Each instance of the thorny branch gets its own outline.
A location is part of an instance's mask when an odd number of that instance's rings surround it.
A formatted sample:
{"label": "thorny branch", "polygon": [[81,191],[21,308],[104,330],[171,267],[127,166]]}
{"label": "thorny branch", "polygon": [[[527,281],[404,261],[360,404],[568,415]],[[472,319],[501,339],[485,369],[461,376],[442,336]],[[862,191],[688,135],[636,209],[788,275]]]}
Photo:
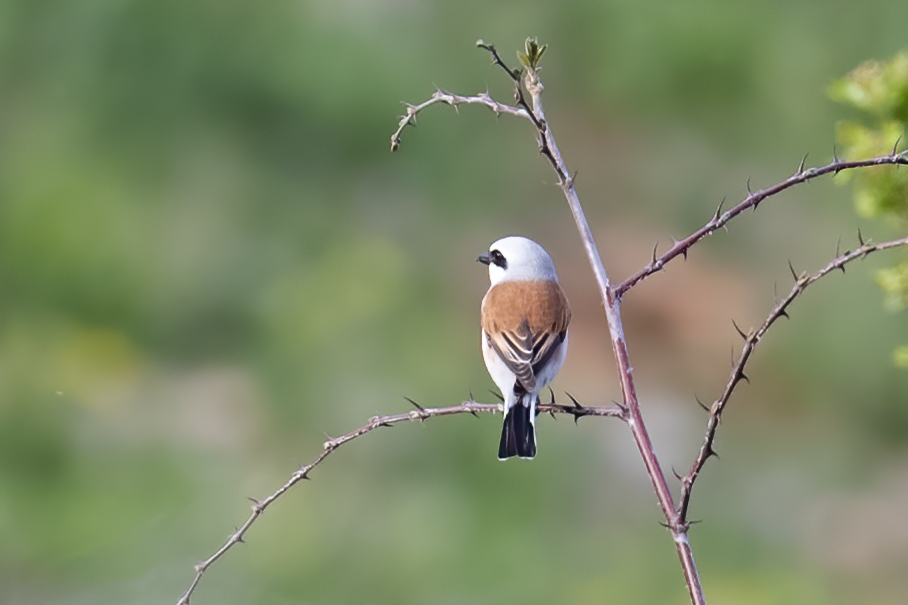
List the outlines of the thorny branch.
{"label": "thorny branch", "polygon": [[792,270],[795,282],[789,293],[777,303],[757,330],[745,333],[735,326],[744,341],[743,347],[733,367],[723,392],[709,409],[709,418],[703,444],[687,475],[681,478],[681,493],[676,514],[678,523],[686,524],[692,489],[699,474],[708,459],[716,454],[714,447],[715,436],[721,420],[721,416],[736,387],[743,380],[749,380],[743,370],[757,345],[773,324],[782,317],[788,317],[787,311],[791,304],[811,285],[823,277],[838,269],[844,273],[846,264],[857,259],[862,259],[872,253],[897,247],[908,246],[908,237],[878,243],[862,243],[857,249],[838,255],[824,267],[811,275],[802,274],[798,275]]}
{"label": "thorny branch", "polygon": [[398,129],[391,135],[391,149],[396,152],[399,148],[401,132],[409,125],[416,126],[417,114],[427,107],[439,103],[450,105],[457,111],[460,104],[478,104],[485,105],[497,115],[508,114],[527,118],[527,110],[521,107],[516,107],[500,103],[492,99],[487,91],[474,96],[464,96],[453,94],[437,88],[434,94],[426,101],[417,105],[406,104],[406,114],[400,118]]}
{"label": "thorny branch", "polygon": [[[503,407],[499,404],[491,404],[479,403],[471,399],[458,405],[436,408],[426,408],[411,399],[406,398],[416,409],[406,413],[374,416],[364,425],[343,435],[329,439],[324,443],[322,452],[309,463],[296,470],[284,484],[263,500],[252,500],[252,511],[244,523],[229,536],[226,542],[209,557],[195,566],[196,574],[188,589],[176,605],[188,605],[191,597],[205,572],[214,563],[236,544],[244,542],[244,535],[271,504],[300,481],[310,479],[309,473],[339,447],[380,427],[390,427],[405,422],[424,421],[430,418],[468,413],[475,415],[482,413],[501,413]],[[557,404],[553,401],[547,404],[540,404],[537,408],[540,413],[572,415],[575,421],[584,416],[594,416],[626,418],[626,409],[621,405],[600,407],[594,406],[583,406],[575,399],[569,395],[572,405]]]}
{"label": "thorny branch", "polygon": [[744,200],[723,213],[721,203],[713,216],[706,224],[682,240],[675,241],[671,247],[661,255],[656,257],[636,274],[630,277],[614,288],[616,296],[620,298],[631,288],[650,275],[662,270],[668,262],[680,256],[686,257],[690,248],[699,241],[724,226],[732,219],[749,209],[756,209],[762,201],[793,186],[830,173],[836,174],[844,170],[886,165],[908,165],[908,151],[897,153],[894,148],[891,154],[863,160],[847,161],[837,159],[826,165],[804,170],[804,159],[794,174],[785,180],[770,187],[749,193]]}

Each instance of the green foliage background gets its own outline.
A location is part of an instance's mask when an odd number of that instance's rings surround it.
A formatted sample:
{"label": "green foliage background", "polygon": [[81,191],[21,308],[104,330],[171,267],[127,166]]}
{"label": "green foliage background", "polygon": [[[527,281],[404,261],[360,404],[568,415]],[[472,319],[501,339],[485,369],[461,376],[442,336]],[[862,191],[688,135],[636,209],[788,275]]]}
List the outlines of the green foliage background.
{"label": "green foliage background", "polygon": [[[548,45],[542,67],[546,108],[614,280],[625,277],[648,261],[654,243],[685,235],[708,219],[717,203],[788,177],[806,152],[809,165],[830,161],[838,121],[857,117],[825,96],[828,85],[868,59],[887,59],[906,47],[904,2],[758,3],[308,2],[28,1],[0,3],[0,603],[174,603],[191,581],[193,563],[209,555],[248,514],[248,497],[263,497],[319,452],[325,437],[354,429],[374,414],[404,411],[404,394],[426,405],[451,405],[493,387],[479,356],[477,314],[488,277],[473,259],[496,238],[513,232],[536,238],[552,252],[576,312],[571,352],[555,387],[593,405],[619,397],[595,289],[567,211],[526,124],[476,108],[430,108],[393,156],[387,147],[404,101],[421,102],[438,87],[510,99],[510,85],[473,41],[495,42],[509,61],[528,35]],[[530,464],[495,460],[499,418],[440,419],[378,432],[339,451],[257,522],[247,539],[207,573],[192,603],[684,603],[687,592],[631,437],[619,422],[539,418],[540,456]],[[708,599],[736,603],[898,603],[908,590],[908,400],[908,376],[891,362],[891,352],[905,341],[906,315],[885,312],[875,272],[901,258],[870,258],[812,288],[762,343],[719,434],[720,462],[710,461],[694,496],[692,540]],[[856,229],[877,240],[897,236],[902,226],[855,216],[850,190],[826,178],[771,200],[626,296],[626,327],[644,411],[665,467],[685,471],[697,451],[706,420],[694,400],[717,397],[729,371],[729,349],[740,344],[730,321],[756,326],[789,283],[788,266],[811,271],[856,242]]]}

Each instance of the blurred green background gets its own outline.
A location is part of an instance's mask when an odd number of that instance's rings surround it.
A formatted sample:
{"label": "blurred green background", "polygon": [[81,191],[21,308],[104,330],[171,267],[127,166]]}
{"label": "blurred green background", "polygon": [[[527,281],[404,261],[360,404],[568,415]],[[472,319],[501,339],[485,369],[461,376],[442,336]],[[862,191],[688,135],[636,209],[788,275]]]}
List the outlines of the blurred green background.
{"label": "blurred green background", "polygon": [[[263,498],[320,451],[325,436],[348,432],[375,414],[407,411],[406,395],[432,407],[493,398],[479,350],[478,309],[488,276],[474,258],[499,236],[518,233],[538,239],[552,253],[575,311],[571,350],[554,388],[593,405],[620,397],[597,293],[567,210],[528,124],[475,107],[428,109],[392,156],[388,144],[404,102],[420,102],[440,87],[510,100],[511,86],[474,41],[495,42],[510,63],[528,35],[550,45],[542,62],[547,114],[569,164],[613,281],[635,272],[660,247],[704,224],[723,197],[730,202],[791,175],[806,152],[809,166],[831,160],[836,121],[857,115],[826,98],[826,87],[868,58],[885,59],[908,46],[906,2],[430,2],[325,0],[308,2],[30,1],[0,3],[0,603],[175,603],[193,578],[193,564],[211,554],[249,514],[248,497]],[[531,463],[495,459],[500,418],[465,416],[382,430],[344,447],[265,513],[240,545],[209,569],[192,603],[685,603],[687,597],[674,550],[630,434],[618,421],[539,417],[539,456]],[[905,342],[908,315],[885,313],[873,271],[901,258],[869,258],[811,288],[761,344],[719,432],[720,461],[710,460],[694,493],[692,541],[708,598],[717,603],[901,603],[908,588],[908,373],[892,364],[892,350]],[[848,187],[825,178],[773,198],[626,295],[626,331],[646,419],[665,469],[687,470],[701,442],[706,418],[694,401],[718,396],[740,342],[731,324],[756,327],[791,282],[787,262],[811,272],[857,242],[856,229],[878,241],[900,235],[890,226],[857,218]]]}

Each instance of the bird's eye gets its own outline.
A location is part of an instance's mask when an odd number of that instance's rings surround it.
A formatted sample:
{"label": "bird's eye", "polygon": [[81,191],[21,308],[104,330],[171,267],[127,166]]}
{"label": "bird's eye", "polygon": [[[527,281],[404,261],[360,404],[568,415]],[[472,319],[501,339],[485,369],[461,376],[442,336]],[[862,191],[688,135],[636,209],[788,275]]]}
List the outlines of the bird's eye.
{"label": "bird's eye", "polygon": [[498,249],[490,251],[491,260],[495,265],[503,269],[507,269],[507,261],[504,256]]}

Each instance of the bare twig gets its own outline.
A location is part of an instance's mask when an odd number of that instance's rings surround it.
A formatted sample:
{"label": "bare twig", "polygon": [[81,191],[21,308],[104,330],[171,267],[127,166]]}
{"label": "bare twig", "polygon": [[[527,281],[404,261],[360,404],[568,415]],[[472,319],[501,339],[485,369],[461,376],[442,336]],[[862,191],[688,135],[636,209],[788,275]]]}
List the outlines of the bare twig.
{"label": "bare twig", "polygon": [[804,163],[806,156],[802,159],[797,171],[790,177],[772,186],[753,192],[749,192],[746,198],[722,214],[721,209],[722,203],[713,216],[707,223],[684,239],[676,241],[666,252],[654,259],[638,272],[615,287],[615,294],[619,299],[629,290],[648,276],[663,269],[666,264],[679,256],[686,257],[689,250],[696,243],[724,226],[732,219],[749,209],[756,209],[762,201],[793,186],[830,173],[835,174],[844,170],[886,165],[908,165],[908,150],[898,153],[894,147],[891,154],[863,160],[847,161],[837,159],[826,165],[804,170]]}
{"label": "bare twig", "polygon": [[[252,511],[244,523],[231,534],[225,543],[209,557],[195,566],[196,574],[188,589],[176,605],[188,605],[191,596],[198,585],[205,571],[235,545],[244,541],[244,535],[271,504],[300,481],[309,479],[309,473],[339,447],[381,427],[391,427],[400,423],[416,421],[424,421],[430,418],[468,413],[476,415],[480,413],[501,413],[503,405],[479,403],[471,399],[458,405],[436,408],[426,408],[409,398],[405,398],[417,409],[402,414],[374,416],[364,425],[341,436],[328,439],[323,446],[323,450],[309,463],[296,470],[284,484],[263,500],[253,500]],[[585,416],[613,417],[624,419],[626,411],[622,406],[580,406],[572,396],[572,406],[553,403],[537,405],[538,413],[565,414],[573,416],[575,420]]]}
{"label": "bare twig", "polygon": [[399,150],[401,133],[409,125],[415,126],[418,113],[427,107],[440,103],[449,105],[457,109],[460,104],[476,104],[485,105],[497,115],[506,114],[527,118],[527,111],[520,107],[516,107],[497,102],[491,98],[487,91],[473,96],[464,96],[452,94],[438,88],[428,100],[418,105],[406,104],[406,114],[401,117],[397,130],[391,135],[391,151]]}
{"label": "bare twig", "polygon": [[857,259],[862,259],[871,253],[908,245],[908,237],[876,244],[861,242],[860,246],[854,250],[838,255],[824,267],[811,275],[792,273],[795,282],[788,295],[778,302],[757,330],[745,333],[735,326],[744,341],[742,350],[733,366],[730,376],[722,393],[709,409],[710,412],[704,441],[690,470],[681,480],[681,493],[677,510],[677,521],[682,524],[687,523],[688,512],[693,486],[700,472],[708,459],[715,455],[714,443],[721,416],[737,385],[743,380],[747,380],[744,369],[754,350],[764,335],[779,318],[786,317],[789,306],[812,284],[835,270],[843,270],[846,264]]}

